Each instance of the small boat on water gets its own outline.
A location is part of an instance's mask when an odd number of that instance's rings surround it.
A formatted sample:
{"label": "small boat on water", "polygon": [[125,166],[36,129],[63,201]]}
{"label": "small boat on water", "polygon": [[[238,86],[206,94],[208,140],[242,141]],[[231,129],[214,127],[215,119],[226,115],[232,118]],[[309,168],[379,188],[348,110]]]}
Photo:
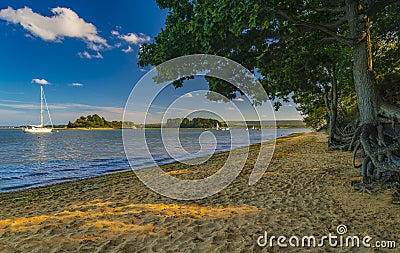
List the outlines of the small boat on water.
{"label": "small boat on water", "polygon": [[50,128],[46,128],[41,125],[38,125],[36,126],[31,125],[26,127],[22,130],[26,133],[51,133],[52,131],[52,129]]}
{"label": "small boat on water", "polygon": [[44,110],[43,105],[43,101],[45,102],[45,106],[47,110],[51,125],[52,127],[51,119],[47,104],[44,93],[43,88],[42,84],[40,87],[40,96],[41,100],[40,107],[40,125],[30,125],[22,129],[26,133],[36,133],[40,134],[45,133],[50,133],[52,132],[52,128],[48,128],[44,126],[43,121],[43,112]]}
{"label": "small boat on water", "polygon": [[220,127],[218,123],[216,123],[216,130],[223,131],[228,131],[231,129],[228,127]]}

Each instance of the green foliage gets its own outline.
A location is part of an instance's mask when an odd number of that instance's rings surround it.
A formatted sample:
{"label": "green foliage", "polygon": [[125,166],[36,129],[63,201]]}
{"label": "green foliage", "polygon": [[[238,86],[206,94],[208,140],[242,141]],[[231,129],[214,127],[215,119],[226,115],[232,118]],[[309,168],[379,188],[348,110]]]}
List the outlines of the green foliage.
{"label": "green foliage", "polygon": [[395,73],[391,73],[384,76],[382,81],[379,84],[379,93],[385,102],[392,104],[400,105],[400,73],[398,72],[393,72]]}
{"label": "green foliage", "polygon": [[400,44],[399,40],[400,8],[400,1],[396,4],[392,5],[384,10],[382,14],[377,17],[371,31],[372,48],[373,54],[375,76],[376,76],[378,83],[382,81],[386,75],[398,72],[400,72]]}
{"label": "green foliage", "polygon": [[191,120],[187,118],[183,118],[183,119],[179,118],[175,118],[173,119],[169,119],[168,118],[166,127],[175,128],[179,127],[182,128],[214,128],[217,124],[218,123],[220,127],[225,127],[227,123],[218,121],[219,120],[208,118],[210,119],[202,118],[194,118]]}
{"label": "green foliage", "polygon": [[100,115],[95,114],[94,115],[82,116],[75,121],[74,123],[70,122],[69,121],[67,127],[70,128],[112,128],[133,127],[135,123],[131,122],[113,121],[108,121],[103,117],[98,116]]}
{"label": "green foliage", "polygon": [[[169,14],[165,23],[165,27],[155,39],[153,43],[142,45],[139,64],[143,66],[156,65],[179,56],[197,53],[205,53],[224,56],[236,61],[260,76],[260,81],[272,100],[278,98],[286,100],[292,97],[298,104],[307,124],[316,128],[328,122],[328,110],[326,100],[331,92],[333,75],[338,83],[338,110],[343,123],[348,121],[357,114],[355,109],[357,105],[353,77],[353,65],[354,57],[351,46],[357,38],[351,38],[346,8],[350,1],[298,0],[273,0],[269,1],[259,0],[157,0],[160,8],[169,8]],[[376,63],[375,75],[381,81],[386,75],[400,70],[400,48],[399,43],[400,3],[393,4],[386,8],[382,8],[373,1],[359,1],[361,14],[370,17],[372,21],[370,26],[372,39],[373,59]],[[230,99],[235,98],[238,92],[237,88],[223,81],[207,78],[210,90],[221,94]],[[174,83],[178,87],[183,85],[185,77]],[[276,102],[275,107],[279,110],[280,103]],[[220,98],[209,97],[215,101]]]}

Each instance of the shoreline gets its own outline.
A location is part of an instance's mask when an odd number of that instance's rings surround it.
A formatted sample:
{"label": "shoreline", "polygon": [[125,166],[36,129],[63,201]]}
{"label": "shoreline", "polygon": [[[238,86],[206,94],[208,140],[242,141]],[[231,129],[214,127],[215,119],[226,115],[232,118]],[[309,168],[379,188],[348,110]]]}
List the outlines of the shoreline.
{"label": "shoreline", "polygon": [[[257,238],[267,232],[269,236],[303,236],[314,235],[320,237],[337,233],[336,228],[342,224],[347,226],[347,235],[369,236],[375,240],[393,240],[400,244],[400,207],[391,203],[391,190],[382,190],[375,196],[354,191],[350,183],[352,179],[359,178],[359,170],[351,167],[352,152],[330,151],[327,146],[327,136],[320,133],[303,133],[277,139],[274,156],[267,170],[259,182],[252,186],[247,185],[255,161],[258,144],[251,145],[248,159],[240,175],[227,187],[220,192],[204,199],[188,201],[173,200],[154,193],[140,182],[132,171],[125,172],[16,192],[0,194],[0,241],[0,252],[30,251],[43,252],[55,251],[148,252],[154,251],[167,252],[258,252],[303,251],[314,252],[351,251],[351,248],[331,248],[326,243],[324,247],[290,248],[283,249],[276,244],[262,248],[257,245]],[[203,178],[215,172],[227,158],[230,151],[214,155],[206,164],[195,166],[176,164],[161,166],[169,173],[179,178],[190,179]],[[371,248],[356,248],[356,252],[370,252]],[[396,252],[387,249],[380,252]]]}
{"label": "shoreline", "polygon": [[[142,167],[135,169],[131,169],[127,171],[123,171],[102,175],[62,182],[46,185],[40,186],[24,189],[6,192],[0,192],[0,201],[4,195],[15,195],[33,192],[36,191],[52,191],[52,189],[46,189],[49,188],[58,188],[58,186],[62,186],[69,187],[69,184],[73,185],[74,184],[93,183],[90,181],[95,181],[99,180],[106,179],[113,176],[119,177],[119,176],[123,177],[127,175],[132,175],[133,170],[139,170],[148,169],[154,166],[149,166],[147,167]],[[261,142],[275,142],[275,144],[281,143],[288,139],[295,139],[300,137],[303,135],[312,132],[301,132],[299,133],[292,133],[288,135],[279,137],[275,139],[271,140],[265,140]],[[211,156],[213,157],[226,156],[233,150],[237,150],[249,148],[249,149],[258,149],[261,143],[255,143],[248,146],[233,148],[235,149],[217,152]],[[163,170],[168,172],[175,171],[179,172],[180,162],[175,161],[175,162],[166,163],[166,164],[159,165]],[[203,157],[197,157],[195,158],[189,158],[185,161],[202,158]],[[81,130],[80,128],[75,130]],[[113,130],[118,130],[117,128]],[[178,169],[175,168],[178,167]]]}
{"label": "shoreline", "polygon": [[[23,191],[33,189],[46,187],[54,185],[61,184],[78,181],[100,177],[111,175],[113,174],[124,173],[135,170],[147,169],[151,167],[153,167],[153,165],[148,165],[150,166],[140,167],[133,169],[131,168],[127,170],[123,170],[115,172],[106,173],[102,175],[92,176],[87,177],[78,179],[71,179],[73,180],[66,179],[66,181],[62,181],[60,182],[43,185],[34,186],[29,188],[25,188],[19,189],[16,185],[15,190],[13,190],[4,192],[0,192],[0,195],[10,193]],[[233,149],[229,150],[219,150],[214,153],[214,154],[218,154],[230,152],[230,151],[243,148],[247,148],[247,146],[242,146],[240,147],[234,147]],[[277,141],[281,138],[284,138],[288,136],[300,134],[304,133],[308,133],[306,132],[301,132],[297,133],[293,133],[288,135],[281,136],[276,138],[275,141]],[[158,166],[166,166],[179,162],[174,161],[170,161],[170,162],[163,163]],[[201,156],[199,157],[188,158],[184,160],[200,159],[202,158]],[[265,140],[261,142],[270,142],[275,140]],[[250,144],[249,147],[253,145],[258,145],[261,143],[257,143],[253,144]],[[122,130],[120,129],[104,129],[105,130]],[[70,129],[73,130],[84,130],[82,129]],[[190,130],[199,130],[197,129],[187,129]],[[91,129],[87,129],[83,131],[87,131]],[[103,129],[99,129],[99,130],[103,130]]]}
{"label": "shoreline", "polygon": [[[147,130],[152,130],[161,129],[161,127],[157,128],[155,127],[139,128],[141,127],[131,128],[64,128],[56,127],[51,129],[56,130],[85,130],[83,131],[92,130]],[[311,132],[311,129],[305,126],[299,126],[293,125],[295,126],[281,126],[271,127],[265,126],[261,128],[265,129],[309,129]],[[162,129],[168,130],[172,129],[174,130],[178,129],[183,130],[216,130],[213,128],[171,128],[163,127]],[[10,128],[4,127],[0,127],[0,131],[3,130],[12,130],[19,131],[24,129],[21,127],[8,127]],[[245,129],[244,127],[240,126],[234,126],[229,128],[233,129]],[[249,129],[247,130],[251,130],[253,129]]]}

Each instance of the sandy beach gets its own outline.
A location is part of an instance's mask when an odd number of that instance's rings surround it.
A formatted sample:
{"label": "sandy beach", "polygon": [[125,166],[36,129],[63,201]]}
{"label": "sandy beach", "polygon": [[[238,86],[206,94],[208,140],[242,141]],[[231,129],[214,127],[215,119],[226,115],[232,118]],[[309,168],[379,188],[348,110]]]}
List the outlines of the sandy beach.
{"label": "sandy beach", "polygon": [[[267,171],[257,184],[249,187],[248,182],[259,145],[250,146],[250,154],[245,167],[237,179],[221,192],[205,199],[193,201],[178,201],[164,197],[150,190],[138,180],[133,171],[12,193],[0,194],[0,252],[399,252],[399,249],[332,247],[325,243],[323,247],[281,247],[276,243],[261,248],[256,241],[267,232],[269,237],[314,236],[318,238],[331,234],[338,235],[337,229],[338,225],[345,225],[347,229],[345,236],[371,237],[370,245],[377,241],[396,241],[400,249],[400,206],[391,204],[393,191],[387,188],[373,195],[354,191],[350,180],[359,179],[359,170],[352,167],[352,156],[351,152],[328,151],[326,134],[318,133],[304,133],[282,138],[278,140],[273,158]],[[227,152],[213,156],[206,164],[192,167],[180,164],[169,164],[163,168],[173,176],[190,179],[204,177],[218,170],[227,158]]]}

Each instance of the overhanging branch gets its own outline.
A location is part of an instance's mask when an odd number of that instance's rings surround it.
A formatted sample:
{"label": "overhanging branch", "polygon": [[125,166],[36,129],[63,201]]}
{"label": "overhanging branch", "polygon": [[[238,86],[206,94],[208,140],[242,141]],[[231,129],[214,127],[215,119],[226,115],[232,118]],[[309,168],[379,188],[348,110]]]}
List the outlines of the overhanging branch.
{"label": "overhanging branch", "polygon": [[302,11],[311,11],[320,12],[337,13],[344,12],[346,11],[345,7],[339,6],[323,6],[325,7],[319,6],[296,6],[296,9]]}
{"label": "overhanging branch", "polygon": [[343,7],[317,7],[313,8],[310,8],[311,10],[319,12],[326,12],[337,13],[344,12],[345,10],[345,8]]}
{"label": "overhanging branch", "polygon": [[382,11],[383,11],[386,6],[388,6],[397,2],[398,4],[400,1],[400,0],[382,0],[378,2],[374,1],[373,1],[372,5],[368,8],[366,16],[371,20],[372,19],[378,14]]}
{"label": "overhanging branch", "polygon": [[[283,11],[279,10],[275,10],[274,12],[279,15],[285,18],[289,21],[296,25],[307,27],[313,30],[318,30],[323,32],[329,35],[333,38],[335,38],[335,40],[350,46],[354,45],[354,41],[353,40],[340,35],[333,31],[328,27],[323,25],[311,23],[309,22],[305,22],[297,20],[288,14]],[[344,18],[343,21],[341,18],[340,22],[344,22]]]}

